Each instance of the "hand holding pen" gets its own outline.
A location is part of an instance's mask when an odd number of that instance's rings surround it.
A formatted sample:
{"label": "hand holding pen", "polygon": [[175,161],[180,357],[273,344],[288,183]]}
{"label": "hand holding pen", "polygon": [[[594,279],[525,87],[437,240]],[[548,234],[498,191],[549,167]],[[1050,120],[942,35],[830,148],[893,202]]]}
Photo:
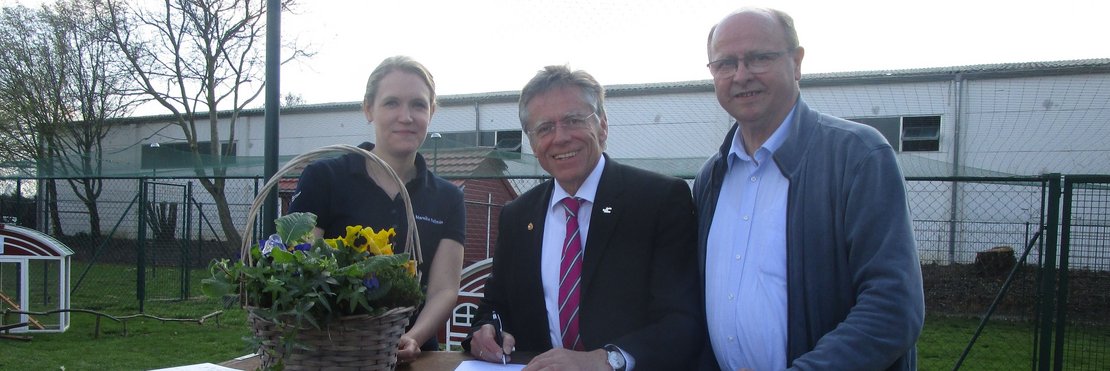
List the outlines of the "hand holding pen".
{"label": "hand holding pen", "polygon": [[[504,331],[503,322],[501,317],[498,313],[493,312],[490,318],[489,326],[483,325],[481,329],[475,334],[475,339],[474,346],[471,351],[476,358],[488,361],[495,362],[500,361],[503,365],[508,362],[511,351],[507,353],[506,349],[512,349],[515,344],[515,338],[508,332]],[[485,351],[495,346],[497,351]],[[489,360],[489,356],[497,357]],[[490,345],[490,339],[494,343]]]}
{"label": "hand holding pen", "polygon": [[498,346],[502,349],[501,354],[501,358],[502,364],[506,364],[506,355],[504,351],[503,336],[503,324],[501,318],[495,310],[492,314],[492,322],[495,328],[495,341]]}

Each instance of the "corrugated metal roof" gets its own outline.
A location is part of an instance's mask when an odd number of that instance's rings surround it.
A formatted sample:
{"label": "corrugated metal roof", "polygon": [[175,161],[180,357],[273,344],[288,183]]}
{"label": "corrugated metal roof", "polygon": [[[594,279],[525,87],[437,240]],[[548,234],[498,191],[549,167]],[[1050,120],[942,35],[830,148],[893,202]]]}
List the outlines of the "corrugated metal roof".
{"label": "corrugated metal roof", "polygon": [[[1110,73],[1110,58],[1094,59],[1034,62],[988,64],[924,68],[862,71],[803,74],[800,84],[803,88],[807,86],[850,85],[903,82],[952,80],[959,76],[966,79],[976,79],[1033,76],[1049,76],[1075,74]],[[607,96],[628,96],[693,92],[713,92],[712,80],[705,80],[618,85],[606,86]]]}
{"label": "corrugated metal roof", "polygon": [[[851,85],[885,83],[952,80],[959,76],[966,79],[972,79],[1102,73],[1110,73],[1110,58],[1093,59],[1005,63],[923,68],[880,70],[803,74],[800,84],[805,86]],[[713,92],[711,79],[687,81],[605,85],[607,95],[612,97],[699,92]],[[490,103],[516,102],[519,97],[519,91],[501,91],[496,92],[444,95],[436,97],[440,106],[451,106]],[[281,114],[300,114],[318,112],[349,111],[360,109],[361,101],[351,101],[301,105],[282,109]],[[159,115],[119,119],[123,122],[167,122],[175,120],[173,115]],[[260,107],[241,111],[240,116],[261,116],[265,113]],[[221,117],[230,116],[230,112],[220,112]],[[197,113],[202,116],[207,113]]]}

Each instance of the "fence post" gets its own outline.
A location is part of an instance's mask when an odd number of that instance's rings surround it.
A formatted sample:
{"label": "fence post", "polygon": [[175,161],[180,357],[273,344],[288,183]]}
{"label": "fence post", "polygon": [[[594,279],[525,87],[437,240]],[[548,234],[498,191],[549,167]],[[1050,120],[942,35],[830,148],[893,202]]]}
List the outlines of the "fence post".
{"label": "fence post", "polygon": [[137,266],[136,293],[139,306],[139,313],[144,313],[145,289],[145,253],[146,235],[147,185],[147,178],[141,177],[139,180],[139,196],[137,246]]}
{"label": "fence post", "polygon": [[[189,248],[193,246],[191,235],[192,218],[190,201],[192,198],[192,189],[193,183],[190,179],[186,184],[182,202],[183,208],[184,219],[182,227],[184,240],[182,244],[183,255],[186,256],[186,265],[183,269],[184,279],[184,284],[182,290],[182,299],[187,299],[191,289],[190,285],[191,273],[191,260],[188,259],[189,253]],[[198,248],[198,258],[200,256]]]}
{"label": "fence post", "polygon": [[1040,292],[1038,298],[1040,304],[1039,311],[1038,325],[1040,332],[1036,349],[1037,370],[1044,371],[1050,370],[1052,355],[1054,307],[1054,298],[1052,294],[1056,287],[1056,260],[1060,214],[1061,186],[1061,173],[1048,174],[1049,193],[1047,200],[1047,214],[1045,236],[1045,246],[1042,256],[1042,278]]}
{"label": "fence post", "polygon": [[955,250],[956,250],[957,230],[957,221],[959,218],[959,212],[960,208],[959,201],[960,183],[954,178],[951,183],[950,207],[949,212],[948,245],[948,263],[953,265],[956,261]]}
{"label": "fence post", "polygon": [[1071,178],[1065,177],[1064,182],[1059,253],[1060,257],[1058,275],[1058,283],[1056,295],[1056,306],[1057,310],[1054,358],[1054,369],[1063,371],[1066,319],[1067,310],[1070,242],[1070,235],[1072,211],[1072,192],[1074,183]]}

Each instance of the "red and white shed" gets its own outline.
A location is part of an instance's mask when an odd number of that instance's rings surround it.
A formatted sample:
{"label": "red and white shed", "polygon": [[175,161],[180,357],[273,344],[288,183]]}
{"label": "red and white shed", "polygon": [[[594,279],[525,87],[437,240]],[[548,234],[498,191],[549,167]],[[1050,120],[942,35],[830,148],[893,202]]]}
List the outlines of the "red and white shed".
{"label": "red and white shed", "polygon": [[[71,259],[73,251],[54,238],[35,230],[13,225],[0,224],[0,307],[5,311],[40,312],[49,314],[41,315],[18,314],[18,317],[6,315],[0,320],[0,325],[26,324],[9,330],[13,332],[64,332],[69,326],[70,286]],[[13,323],[2,323],[7,320]]]}

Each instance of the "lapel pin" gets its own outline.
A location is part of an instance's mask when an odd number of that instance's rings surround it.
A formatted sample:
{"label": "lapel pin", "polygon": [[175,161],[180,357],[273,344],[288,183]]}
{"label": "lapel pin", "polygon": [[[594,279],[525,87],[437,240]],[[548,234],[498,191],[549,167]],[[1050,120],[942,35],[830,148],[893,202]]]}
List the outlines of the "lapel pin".
{"label": "lapel pin", "polygon": [[534,228],[533,223],[528,223],[527,228],[527,230],[532,231]]}
{"label": "lapel pin", "polygon": [[604,207],[602,210],[602,212],[606,214],[610,214],[612,211],[612,207]]}

